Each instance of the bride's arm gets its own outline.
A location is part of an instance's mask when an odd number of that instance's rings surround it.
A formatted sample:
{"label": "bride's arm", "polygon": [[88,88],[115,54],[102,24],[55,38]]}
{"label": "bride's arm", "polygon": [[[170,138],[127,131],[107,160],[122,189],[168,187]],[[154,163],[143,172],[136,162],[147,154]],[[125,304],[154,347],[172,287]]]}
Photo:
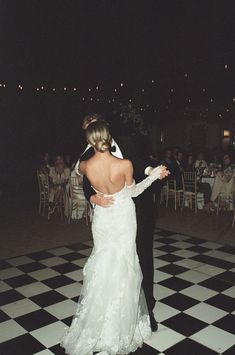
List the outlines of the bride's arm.
{"label": "bride's arm", "polygon": [[142,193],[149,187],[151,186],[154,181],[158,179],[162,179],[167,176],[169,175],[169,171],[167,170],[165,166],[158,166],[158,167],[151,170],[150,175],[137,184],[135,184],[135,182],[133,179],[133,167],[132,170],[132,180],[129,174],[129,185],[127,181],[126,179],[126,184],[129,189],[131,196],[132,197],[136,197],[140,195]]}

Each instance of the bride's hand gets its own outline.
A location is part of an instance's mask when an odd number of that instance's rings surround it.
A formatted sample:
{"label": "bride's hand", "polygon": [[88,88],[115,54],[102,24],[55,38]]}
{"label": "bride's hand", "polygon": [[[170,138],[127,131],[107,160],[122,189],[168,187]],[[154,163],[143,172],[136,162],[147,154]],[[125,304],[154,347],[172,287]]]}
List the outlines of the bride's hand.
{"label": "bride's hand", "polygon": [[156,179],[160,179],[160,180],[165,178],[166,177],[171,173],[169,172],[171,171],[167,170],[166,166],[161,165],[157,167],[152,169],[150,173],[150,176],[152,176],[156,178]]}

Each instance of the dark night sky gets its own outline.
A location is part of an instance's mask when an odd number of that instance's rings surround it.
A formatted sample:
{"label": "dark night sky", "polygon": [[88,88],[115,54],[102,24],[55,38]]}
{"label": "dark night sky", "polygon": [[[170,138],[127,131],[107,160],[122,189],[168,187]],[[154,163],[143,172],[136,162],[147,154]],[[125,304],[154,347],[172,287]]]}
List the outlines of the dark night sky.
{"label": "dark night sky", "polygon": [[1,48],[0,69],[2,79],[9,81],[35,84],[46,81],[52,85],[58,83],[65,85],[76,83],[82,85],[98,82],[113,82],[126,79],[131,82],[137,79],[141,81],[156,76],[172,81],[178,73],[193,70],[196,77],[198,73],[206,76],[211,80],[213,69],[227,60],[231,61],[235,56],[234,38],[235,32],[235,20],[232,1],[205,0],[183,1],[164,0],[144,1],[123,1],[111,0],[88,1],[32,0],[26,1],[0,0],[0,44]]}
{"label": "dark night sky", "polygon": [[[51,87],[76,87],[87,94],[89,86],[99,85],[106,95],[121,82],[125,83],[126,95],[132,94],[135,90],[145,86],[154,78],[156,82],[155,92],[150,98],[146,92],[145,98],[158,106],[166,107],[169,97],[170,87],[174,88],[175,107],[171,105],[173,114],[177,108],[185,106],[188,97],[193,97],[192,105],[197,105],[197,109],[208,104],[210,97],[214,97],[216,105],[222,105],[224,111],[228,101],[233,106],[232,99],[235,95],[235,8],[234,1],[220,0],[149,0],[143,1],[100,0],[96,1],[60,0],[0,0],[0,83],[6,83],[6,89],[0,88],[0,118],[1,128],[0,151],[0,165],[13,177],[16,170],[32,179],[28,172],[34,162],[39,151],[48,150],[54,152],[60,151],[78,153],[82,145],[81,119],[85,112],[103,109],[103,107],[93,108],[78,103],[79,98],[72,95],[45,93],[36,94],[35,90],[37,86]],[[19,83],[25,87],[21,94],[17,89]],[[183,78],[185,73],[189,73],[188,79]],[[217,114],[218,120],[218,112],[214,109],[212,116]],[[206,93],[202,93],[202,87],[206,87]],[[225,71],[225,63],[228,67]]]}

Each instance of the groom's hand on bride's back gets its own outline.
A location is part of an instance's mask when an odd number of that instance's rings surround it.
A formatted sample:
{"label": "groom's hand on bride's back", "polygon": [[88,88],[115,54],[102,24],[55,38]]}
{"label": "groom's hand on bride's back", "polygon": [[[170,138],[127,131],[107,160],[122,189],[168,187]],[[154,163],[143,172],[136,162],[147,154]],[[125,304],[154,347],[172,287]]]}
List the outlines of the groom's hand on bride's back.
{"label": "groom's hand on bride's back", "polygon": [[104,196],[104,195],[96,193],[90,197],[90,203],[93,205],[97,205],[104,208],[107,208],[112,206],[114,201],[113,198]]}

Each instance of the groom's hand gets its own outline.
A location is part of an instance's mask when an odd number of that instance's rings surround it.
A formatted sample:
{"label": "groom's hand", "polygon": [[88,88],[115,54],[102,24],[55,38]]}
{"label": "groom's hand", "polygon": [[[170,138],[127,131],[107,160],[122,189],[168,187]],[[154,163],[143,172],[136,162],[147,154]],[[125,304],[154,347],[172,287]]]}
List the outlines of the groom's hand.
{"label": "groom's hand", "polygon": [[90,198],[90,203],[94,205],[97,205],[104,208],[108,208],[108,207],[112,206],[114,201],[113,198],[104,196],[105,195],[99,194],[98,193],[93,195]]}

